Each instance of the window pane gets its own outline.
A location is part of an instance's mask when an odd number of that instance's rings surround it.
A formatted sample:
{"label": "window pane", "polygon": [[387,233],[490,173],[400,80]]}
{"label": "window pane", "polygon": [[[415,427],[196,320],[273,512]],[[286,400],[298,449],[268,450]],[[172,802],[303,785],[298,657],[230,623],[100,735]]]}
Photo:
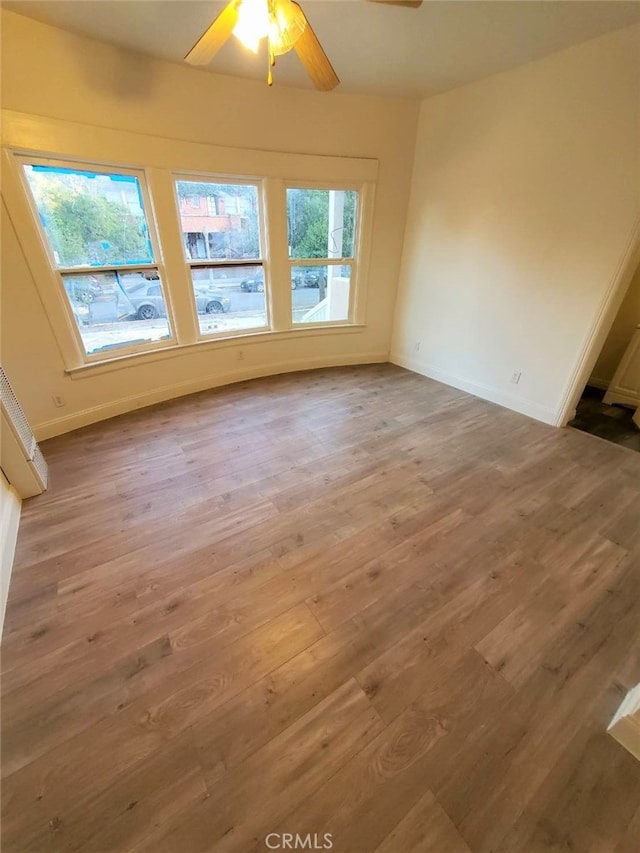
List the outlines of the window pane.
{"label": "window pane", "polygon": [[241,330],[264,327],[268,325],[265,300],[265,288],[264,273],[261,266],[246,266],[232,268],[208,267],[192,268],[191,273],[200,331],[202,335],[217,334]]}
{"label": "window pane", "polygon": [[292,318],[294,323],[311,323],[344,321],[349,319],[349,296],[351,269],[349,265],[339,266],[332,265],[307,267],[297,266],[292,267],[292,285],[296,286],[292,294]]}
{"label": "window pane", "polygon": [[89,355],[126,346],[169,339],[171,336],[161,282],[157,270],[146,270],[142,272],[87,274],[68,274],[63,276],[64,286],[87,353]]}
{"label": "window pane", "polygon": [[34,197],[39,215],[58,267],[117,266],[121,265],[151,263],[154,259],[143,208],[140,184],[136,177],[126,175],[83,171],[70,168],[34,165],[25,165],[25,174]]}
{"label": "window pane", "polygon": [[355,225],[357,209],[357,192],[350,190],[291,189],[287,190],[287,203],[289,238],[289,255],[293,258],[330,258],[353,257]]}
{"label": "window pane", "polygon": [[258,203],[258,192],[256,186],[211,183],[190,181],[176,181],[184,244],[187,256],[191,260],[214,259],[260,259],[260,250]]}

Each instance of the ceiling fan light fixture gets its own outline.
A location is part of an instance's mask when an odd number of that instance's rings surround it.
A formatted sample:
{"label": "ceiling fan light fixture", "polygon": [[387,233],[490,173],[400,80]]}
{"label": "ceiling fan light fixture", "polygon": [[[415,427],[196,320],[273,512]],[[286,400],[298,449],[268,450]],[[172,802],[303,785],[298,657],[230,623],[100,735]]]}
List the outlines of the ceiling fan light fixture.
{"label": "ceiling fan light fixture", "polygon": [[263,37],[267,39],[268,85],[273,83],[272,69],[278,56],[294,50],[314,85],[319,91],[329,91],[339,84],[339,80],[312,27],[298,3],[293,0],[228,0],[225,6],[186,55],[184,60],[195,67],[207,65],[233,34],[250,50],[257,54]]}
{"label": "ceiling fan light fixture", "polygon": [[233,33],[245,47],[254,53],[258,52],[260,41],[270,33],[270,13],[268,0],[242,0],[238,12],[238,20],[233,29]]}
{"label": "ceiling fan light fixture", "polygon": [[307,25],[306,17],[299,6],[291,0],[272,0],[269,30],[269,42],[271,50],[274,55],[282,55],[291,50],[302,35]]}

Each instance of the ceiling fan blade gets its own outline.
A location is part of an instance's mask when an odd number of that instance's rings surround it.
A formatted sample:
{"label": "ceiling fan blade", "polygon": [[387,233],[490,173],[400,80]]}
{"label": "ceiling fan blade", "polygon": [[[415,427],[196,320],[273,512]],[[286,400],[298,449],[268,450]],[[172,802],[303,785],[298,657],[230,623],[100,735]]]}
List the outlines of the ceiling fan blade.
{"label": "ceiling fan blade", "polygon": [[[294,44],[294,49],[316,88],[322,91],[329,91],[336,87],[340,81],[307,19],[306,25],[302,34]],[[299,7],[298,3],[293,4]]]}
{"label": "ceiling fan blade", "polygon": [[238,0],[231,0],[185,57],[185,61],[193,65],[205,65],[210,61],[231,35],[238,20],[238,14],[239,4]]}
{"label": "ceiling fan blade", "polygon": [[408,7],[412,8],[416,8],[422,5],[423,0],[370,0],[370,2],[375,2],[382,3],[390,5]]}

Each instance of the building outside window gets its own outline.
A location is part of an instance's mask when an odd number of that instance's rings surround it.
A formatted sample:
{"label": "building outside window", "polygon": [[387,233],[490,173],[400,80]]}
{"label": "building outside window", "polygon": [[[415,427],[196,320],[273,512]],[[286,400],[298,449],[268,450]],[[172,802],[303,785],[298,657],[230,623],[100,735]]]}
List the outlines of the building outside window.
{"label": "building outside window", "polygon": [[[175,183],[186,257],[196,305],[203,295],[209,293],[208,311],[197,313],[200,336],[222,335],[240,331],[270,328],[265,291],[264,261],[261,248],[264,242],[262,233],[259,188],[257,184],[241,183],[223,183],[212,180],[179,180]],[[183,200],[197,194],[201,201],[195,214],[185,208]]]}
{"label": "building outside window", "polygon": [[[51,309],[52,320],[69,368],[152,350],[253,333],[284,332],[310,327],[354,324],[361,194],[357,188],[287,185],[282,179],[250,179],[155,171],[148,182],[145,170],[39,158],[16,152],[15,159],[41,240],[34,232],[32,250],[39,254],[38,241],[48,258],[51,279],[41,256],[43,299]],[[160,217],[156,199],[152,200],[159,179],[174,187],[175,208],[163,199]],[[166,264],[160,248],[170,243],[173,247]],[[179,238],[183,248],[183,265],[176,250]]]}

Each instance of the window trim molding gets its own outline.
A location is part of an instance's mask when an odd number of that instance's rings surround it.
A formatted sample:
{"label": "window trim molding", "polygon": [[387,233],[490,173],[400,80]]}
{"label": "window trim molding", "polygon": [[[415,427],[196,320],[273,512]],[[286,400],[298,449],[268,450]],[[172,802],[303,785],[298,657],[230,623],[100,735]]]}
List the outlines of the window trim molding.
{"label": "window trim molding", "polygon": [[[262,267],[265,284],[264,296],[265,300],[265,325],[234,330],[232,335],[226,331],[221,332],[203,333],[199,317],[196,310],[196,323],[197,333],[195,342],[199,342],[241,336],[247,333],[275,332],[273,305],[273,298],[268,278],[269,262],[268,244],[269,223],[266,211],[267,207],[267,194],[264,177],[252,178],[244,176],[221,176],[215,173],[186,173],[180,170],[172,170],[171,175],[175,205],[175,220],[182,244],[183,256],[192,291],[194,290],[192,273],[194,269],[216,267],[221,268]],[[193,180],[203,183],[250,186],[256,188],[259,247],[259,257],[252,259],[190,259],[184,246],[182,226],[180,215],[180,198],[178,190],[178,181],[188,182]],[[195,311],[195,293],[193,293],[193,303]]]}
{"label": "window trim molding", "polygon": [[[29,218],[35,230],[38,243],[45,255],[48,279],[50,283],[48,290],[57,291],[58,301],[62,303],[66,322],[64,332],[74,339],[75,347],[84,364],[104,360],[104,351],[87,353],[80,329],[73,315],[70,301],[67,296],[64,281],[64,276],[97,274],[116,270],[123,273],[133,273],[143,269],[157,270],[162,284],[163,297],[167,311],[168,337],[137,343],[123,344],[112,351],[124,355],[133,355],[157,349],[173,347],[178,343],[175,320],[165,273],[147,179],[144,170],[122,167],[105,166],[105,171],[117,168],[117,174],[130,175],[138,180],[143,202],[143,211],[155,260],[147,264],[102,266],[62,267],[58,266],[53,255],[52,246],[44,228],[38,220],[36,202],[27,179],[24,166],[32,164],[66,168],[71,161],[57,158],[32,156],[11,151],[11,170],[20,186],[25,200]],[[104,164],[73,160],[80,171],[95,171],[95,166],[102,168]],[[54,335],[59,344],[62,334],[52,325]]]}
{"label": "window trim molding", "polygon": [[209,336],[190,343],[158,348],[141,353],[125,353],[115,357],[81,365],[66,369],[65,373],[75,380],[98,374],[116,371],[124,367],[142,365],[171,358],[172,354],[179,356],[189,355],[195,352],[228,348],[235,346],[240,342],[245,346],[249,346],[272,340],[277,341],[289,340],[301,337],[312,337],[363,333],[366,328],[365,324],[345,323],[330,324],[310,324],[299,325],[294,328],[278,331],[249,329],[244,333],[235,333],[231,335]]}
{"label": "window trim molding", "polygon": [[[212,174],[211,164],[216,162],[215,177],[258,179],[264,177],[279,177],[290,183],[299,181],[305,184],[334,182],[358,184],[377,180],[378,164],[377,159],[326,155],[307,154],[238,147],[223,147],[204,142],[196,142],[89,125],[2,109],[2,145],[29,156],[62,157],[67,161],[88,161],[119,168],[163,168],[183,175]],[[184,167],[186,161],[193,165]]]}
{"label": "window trim molding", "polygon": [[[329,335],[362,330],[365,324],[365,310],[378,161],[374,159],[222,147],[205,143],[156,136],[1,110],[3,197],[26,262],[44,308],[68,376],[88,375],[193,351],[193,347],[233,346],[248,339],[273,341],[308,335]],[[165,342],[151,342],[135,346],[129,353],[122,346],[106,360],[103,353],[87,356],[62,286],[52,286],[59,273],[51,262],[22,181],[17,156],[117,170],[143,176],[144,201],[157,262],[150,266],[158,269],[163,285],[172,338]],[[266,289],[271,330],[242,330],[229,334],[200,336],[196,317],[185,317],[185,276],[187,265],[180,226],[175,235],[167,233],[170,216],[180,218],[169,210],[169,185],[178,175],[185,179],[207,176],[215,181],[256,183],[261,186],[263,226],[262,266],[272,286]],[[357,241],[357,282],[350,292],[350,320],[343,323],[306,324],[306,328],[291,324],[291,292],[289,279],[284,272],[289,265],[285,238],[285,258],[280,257],[281,249],[272,244],[286,224],[286,186],[356,189],[361,197]],[[285,322],[285,279],[289,302],[289,323]],[[179,272],[176,238],[180,240],[182,277]],[[278,300],[273,300],[273,283],[280,291]],[[279,217],[284,213],[284,223],[274,222],[274,213]],[[283,196],[284,212],[276,198],[279,194]],[[78,274],[94,270],[79,267]]]}
{"label": "window trim molding", "polygon": [[[367,182],[306,181],[294,181],[286,179],[283,187],[286,224],[288,230],[288,212],[287,189],[307,189],[333,191],[340,190],[357,192],[358,198],[353,244],[354,254],[349,257],[301,258],[291,257],[287,240],[287,260],[290,272],[295,266],[349,266],[351,270],[349,285],[348,317],[341,321],[332,320],[313,323],[294,322],[292,304],[289,311],[289,329],[296,330],[303,326],[319,328],[338,328],[345,325],[365,325],[364,312],[365,299],[356,299],[356,293],[363,289],[368,278],[368,263],[370,248],[370,241],[365,243],[361,241],[365,220],[364,213],[365,205],[373,204],[373,196],[369,191],[372,185]],[[366,264],[360,265],[361,253],[366,253]],[[370,234],[373,220],[367,220]],[[361,269],[366,271],[361,275]]]}

